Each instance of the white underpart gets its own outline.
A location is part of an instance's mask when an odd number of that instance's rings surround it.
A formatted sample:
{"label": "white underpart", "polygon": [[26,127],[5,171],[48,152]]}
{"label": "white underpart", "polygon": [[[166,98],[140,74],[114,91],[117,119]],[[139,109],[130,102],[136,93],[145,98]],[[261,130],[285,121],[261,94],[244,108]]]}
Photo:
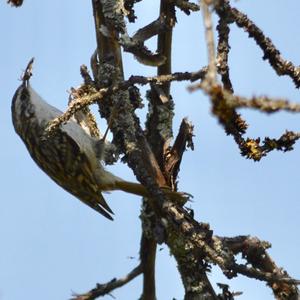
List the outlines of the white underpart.
{"label": "white underpart", "polygon": [[[42,99],[34,90],[34,89],[29,86],[29,90],[32,104],[34,105],[37,119],[42,121],[44,120],[48,122],[59,116],[64,113],[52,106]],[[75,121],[71,120],[65,124],[61,125],[61,129],[74,139],[83,151],[87,151],[89,152],[93,151],[93,144],[92,146],[93,140]]]}
{"label": "white underpart", "polygon": [[[84,119],[84,115],[82,111],[80,111],[76,113],[76,117],[75,119],[75,116],[72,116],[70,120],[71,120],[80,125],[81,128],[90,136],[91,136],[90,128],[86,125],[86,123]],[[77,121],[76,119],[77,118]]]}

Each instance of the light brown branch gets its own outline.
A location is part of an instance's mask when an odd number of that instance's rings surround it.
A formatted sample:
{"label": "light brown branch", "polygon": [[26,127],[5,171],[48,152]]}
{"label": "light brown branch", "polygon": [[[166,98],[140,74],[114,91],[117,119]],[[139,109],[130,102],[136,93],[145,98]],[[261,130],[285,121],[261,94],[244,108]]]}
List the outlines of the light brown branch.
{"label": "light brown branch", "polygon": [[217,75],[216,65],[215,46],[213,29],[213,25],[211,13],[209,7],[211,3],[211,1],[207,0],[201,0],[200,2],[200,6],[202,11],[205,30],[206,43],[208,55],[208,72],[206,76],[207,83],[210,85],[215,83],[217,79],[216,75]]}

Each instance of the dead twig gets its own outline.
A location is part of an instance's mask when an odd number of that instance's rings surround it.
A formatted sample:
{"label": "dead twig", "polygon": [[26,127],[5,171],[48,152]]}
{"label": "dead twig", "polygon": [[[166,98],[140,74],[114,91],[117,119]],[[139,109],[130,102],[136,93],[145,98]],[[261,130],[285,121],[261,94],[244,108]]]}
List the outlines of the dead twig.
{"label": "dead twig", "polygon": [[115,278],[104,284],[97,284],[95,288],[94,288],[88,292],[83,294],[73,294],[73,297],[69,300],[93,300],[99,297],[104,296],[111,293],[114,290],[126,284],[141,274],[142,274],[142,266],[140,265],[135,268],[132,271],[122,278],[118,279]]}

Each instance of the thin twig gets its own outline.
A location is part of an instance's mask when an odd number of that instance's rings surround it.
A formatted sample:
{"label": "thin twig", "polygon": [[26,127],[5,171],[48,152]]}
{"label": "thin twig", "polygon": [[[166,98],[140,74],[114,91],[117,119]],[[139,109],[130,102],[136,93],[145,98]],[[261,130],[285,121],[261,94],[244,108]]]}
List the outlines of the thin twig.
{"label": "thin twig", "polygon": [[86,293],[82,294],[73,294],[73,297],[69,300],[93,300],[99,297],[109,294],[114,290],[126,284],[141,274],[142,274],[142,266],[140,265],[135,268],[132,271],[122,278],[118,279],[115,278],[108,282],[104,284],[97,284],[95,288]]}
{"label": "thin twig", "polygon": [[228,97],[227,102],[228,106],[236,108],[247,108],[259,110],[259,111],[267,113],[273,113],[281,111],[285,111],[289,112],[296,113],[300,112],[300,104],[298,103],[293,103],[286,99],[274,99],[265,96],[248,98],[237,96],[236,95],[232,97]]}
{"label": "thin twig", "polygon": [[72,101],[65,113],[51,121],[46,129],[47,132],[50,133],[57,129],[60,125],[67,122],[77,111],[81,110],[85,107],[102,101],[106,96],[111,95],[119,91],[126,91],[131,86],[135,84],[146,85],[146,84],[155,83],[160,85],[164,83],[168,83],[174,81],[185,81],[189,80],[192,81],[204,78],[207,70],[208,69],[204,68],[197,72],[179,72],[171,74],[158,76],[147,77],[136,75],[138,76],[132,75],[127,81],[123,81],[114,86],[107,88],[103,88],[97,91],[83,97],[77,98]]}
{"label": "thin twig", "polygon": [[258,269],[252,267],[248,267],[244,265],[240,264],[235,264],[232,266],[232,270],[238,273],[246,276],[250,278],[254,278],[263,281],[267,282],[271,284],[275,282],[282,283],[287,283],[291,285],[300,285],[300,280],[298,280],[288,277],[284,275],[280,275],[266,272],[258,270]]}
{"label": "thin twig", "polygon": [[218,14],[223,14],[226,18],[229,23],[235,22],[239,27],[244,29],[244,31],[248,32],[250,38],[253,38],[264,54],[263,57],[264,60],[268,60],[270,64],[279,76],[286,75],[290,77],[298,89],[300,86],[300,68],[293,65],[292,62],[286,60],[282,57],[280,52],[275,46],[272,42],[270,38],[266,36],[260,28],[244,14],[235,8],[232,8],[228,0],[215,0],[215,8]]}
{"label": "thin twig", "polygon": [[200,6],[199,5],[194,3],[190,3],[189,1],[185,0],[171,0],[178,8],[182,10],[185,14],[190,15],[191,11],[196,12],[200,10]]}
{"label": "thin twig", "polygon": [[206,43],[207,47],[208,57],[208,72],[206,76],[207,82],[210,85],[216,82],[217,77],[216,76],[217,72],[216,67],[215,44],[214,40],[213,25],[211,13],[209,9],[209,6],[211,1],[205,0],[201,0],[200,5],[202,11],[205,30]]}

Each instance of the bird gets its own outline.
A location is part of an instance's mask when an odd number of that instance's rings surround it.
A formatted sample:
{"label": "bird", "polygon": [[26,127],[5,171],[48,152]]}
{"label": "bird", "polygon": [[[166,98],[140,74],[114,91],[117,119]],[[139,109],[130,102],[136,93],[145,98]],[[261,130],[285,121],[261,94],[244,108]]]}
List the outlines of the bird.
{"label": "bird", "polygon": [[[143,184],[126,181],[106,170],[99,156],[99,140],[91,136],[87,132],[82,126],[72,119],[61,125],[48,137],[45,135],[45,131],[50,122],[64,113],[48,103],[31,87],[28,77],[24,76],[23,81],[13,96],[11,109],[12,111],[12,120],[15,131],[20,137],[24,143],[30,155],[37,165],[53,180],[65,190],[108,219],[113,220],[113,212],[103,197],[102,192],[108,191],[119,190],[129,193],[145,197],[150,196]],[[180,193],[164,188],[163,191],[168,197],[176,199],[186,197]],[[105,147],[105,143],[100,143],[100,147]]]}

